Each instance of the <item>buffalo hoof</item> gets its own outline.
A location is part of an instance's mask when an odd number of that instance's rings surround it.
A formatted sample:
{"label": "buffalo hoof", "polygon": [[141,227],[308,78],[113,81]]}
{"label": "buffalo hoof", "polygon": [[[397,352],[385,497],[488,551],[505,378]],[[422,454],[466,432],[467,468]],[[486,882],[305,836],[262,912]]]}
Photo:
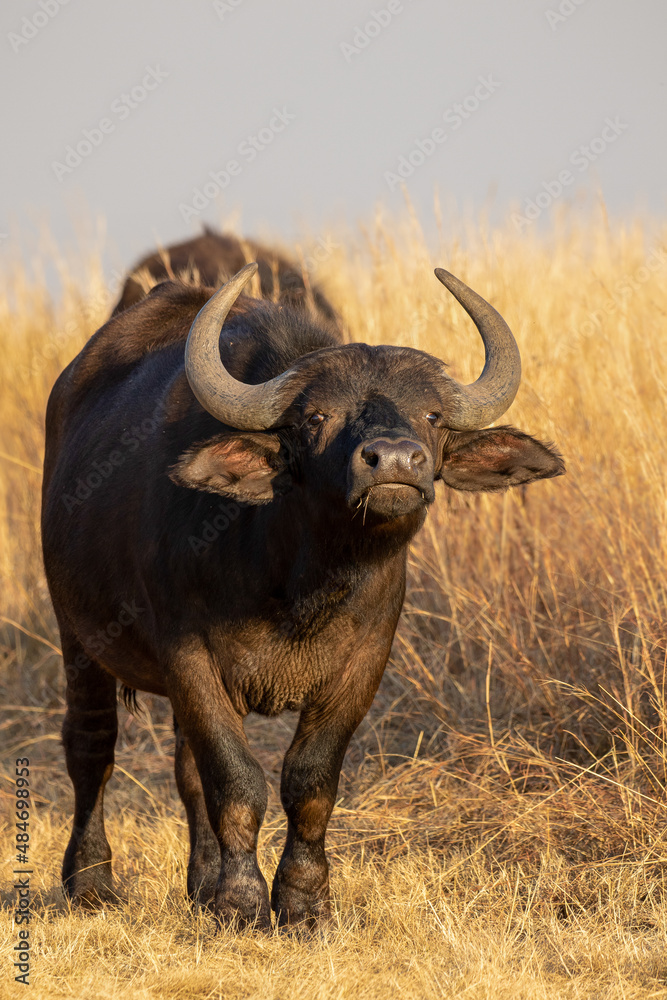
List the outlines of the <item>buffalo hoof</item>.
{"label": "buffalo hoof", "polygon": [[220,905],[216,903],[214,913],[219,928],[228,928],[239,931],[248,929],[269,932],[272,928],[271,914],[268,905],[242,909],[227,903]]}
{"label": "buffalo hoof", "polygon": [[277,924],[280,928],[285,928],[311,931],[326,927],[332,920],[331,906],[328,888],[328,884],[314,891],[309,891],[303,888],[289,885],[284,882],[276,880],[273,887],[271,903],[276,916]]}
{"label": "buffalo hoof", "polygon": [[114,890],[111,867],[111,854],[108,844],[96,842],[89,844],[70,841],[64,859],[62,873],[62,880],[64,891],[74,905],[93,910],[106,905],[116,905],[126,901]]}
{"label": "buffalo hoof", "polygon": [[93,912],[106,906],[118,906],[127,902],[127,898],[119,894],[110,886],[91,887],[79,889],[71,886],[71,881],[64,884],[64,889],[73,906]]}
{"label": "buffalo hoof", "polygon": [[220,926],[235,926],[241,929],[250,927],[260,930],[271,930],[271,911],[267,884],[256,864],[251,869],[239,874],[237,878],[224,877],[218,882],[213,909],[214,914]]}

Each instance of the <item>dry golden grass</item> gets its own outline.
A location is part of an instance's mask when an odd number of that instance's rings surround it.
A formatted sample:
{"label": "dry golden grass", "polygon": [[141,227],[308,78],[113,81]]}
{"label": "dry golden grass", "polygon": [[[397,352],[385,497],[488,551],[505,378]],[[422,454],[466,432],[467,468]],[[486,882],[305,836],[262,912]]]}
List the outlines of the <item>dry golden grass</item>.
{"label": "dry golden grass", "polygon": [[[134,719],[122,711],[116,772],[107,792],[108,833],[127,904],[93,916],[70,912],[59,887],[59,866],[68,835],[72,797],[57,736],[63,713],[63,683],[56,631],[41,567],[37,527],[45,400],[56,375],[107,315],[110,302],[94,252],[80,268],[59,261],[64,296],[56,307],[39,274],[9,273],[0,296],[0,470],[0,586],[4,631],[2,672],[3,794],[10,791],[14,757],[30,756],[35,797],[31,833],[34,889],[32,997],[333,998],[439,997],[558,998],[667,997],[665,666],[666,507],[664,445],[667,428],[667,230],[638,221],[610,227],[603,213],[584,222],[563,214],[546,236],[478,225],[444,237],[433,255],[409,212],[404,223],[377,221],[359,236],[347,235],[315,272],[343,314],[352,339],[419,346],[448,359],[457,378],[470,379],[481,369],[482,349],[467,317],[432,276],[433,264],[444,265],[492,301],[512,326],[522,352],[525,378],[507,421],[558,445],[567,460],[568,476],[507,495],[478,497],[442,492],[411,552],[409,590],[390,665],[373,707],[350,745],[328,839],[336,922],[326,935],[307,940],[281,935],[214,933],[210,919],[192,916],[185,903],[186,826],[171,772],[170,714],[161,699],[140,698],[148,712]],[[277,795],[280,760],[294,721],[252,719],[247,730],[270,780],[270,804],[261,844],[264,871],[271,878],[285,829]],[[13,821],[8,808],[4,816],[1,996],[19,993],[11,974]]]}

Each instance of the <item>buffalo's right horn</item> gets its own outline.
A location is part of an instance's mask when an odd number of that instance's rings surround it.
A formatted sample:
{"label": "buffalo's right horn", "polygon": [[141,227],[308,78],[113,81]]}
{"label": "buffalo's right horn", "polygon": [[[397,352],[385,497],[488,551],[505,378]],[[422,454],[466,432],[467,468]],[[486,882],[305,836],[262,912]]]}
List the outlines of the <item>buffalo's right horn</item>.
{"label": "buffalo's right horn", "polygon": [[264,383],[254,385],[241,382],[230,375],[221,360],[219,342],[221,329],[234,303],[248,282],[257,271],[258,265],[254,262],[246,265],[210,298],[197,315],[190,329],[185,350],[185,372],[192,391],[203,407],[221,422],[235,428],[246,430],[264,430],[274,426],[295,394],[291,386],[295,373],[290,370]]}

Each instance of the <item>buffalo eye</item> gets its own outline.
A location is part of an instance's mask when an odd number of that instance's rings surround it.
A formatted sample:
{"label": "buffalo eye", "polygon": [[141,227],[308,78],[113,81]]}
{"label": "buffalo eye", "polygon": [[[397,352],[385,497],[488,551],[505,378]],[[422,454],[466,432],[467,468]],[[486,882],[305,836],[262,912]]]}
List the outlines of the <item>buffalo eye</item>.
{"label": "buffalo eye", "polygon": [[427,413],[425,418],[431,425],[435,426],[439,418],[439,414],[434,412]]}
{"label": "buffalo eye", "polygon": [[316,426],[325,420],[325,415],[320,412],[316,412],[309,416],[307,421],[310,426]]}

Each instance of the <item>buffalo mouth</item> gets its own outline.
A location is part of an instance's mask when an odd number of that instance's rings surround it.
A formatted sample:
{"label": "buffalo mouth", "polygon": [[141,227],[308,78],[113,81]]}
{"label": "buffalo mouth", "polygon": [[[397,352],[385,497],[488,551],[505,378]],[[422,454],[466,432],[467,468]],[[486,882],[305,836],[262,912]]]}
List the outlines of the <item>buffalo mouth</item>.
{"label": "buffalo mouth", "polygon": [[430,491],[426,491],[415,486],[402,483],[384,483],[371,485],[360,495],[354,505],[356,510],[362,511],[364,521],[369,513],[385,519],[389,519],[408,515],[427,506],[435,498],[429,495]]}

